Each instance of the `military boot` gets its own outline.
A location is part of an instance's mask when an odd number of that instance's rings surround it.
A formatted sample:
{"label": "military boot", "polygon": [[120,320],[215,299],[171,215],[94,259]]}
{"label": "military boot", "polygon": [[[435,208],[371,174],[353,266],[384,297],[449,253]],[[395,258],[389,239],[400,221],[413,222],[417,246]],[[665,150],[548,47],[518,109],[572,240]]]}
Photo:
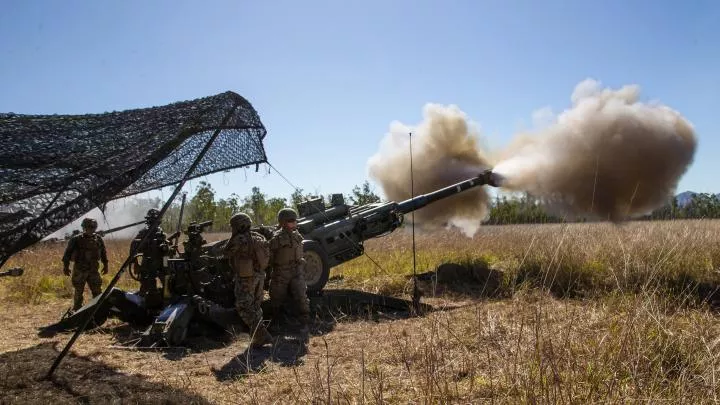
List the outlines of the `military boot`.
{"label": "military boot", "polygon": [[251,347],[261,347],[267,344],[272,343],[272,336],[267,330],[264,326],[260,325],[256,330],[252,338]]}

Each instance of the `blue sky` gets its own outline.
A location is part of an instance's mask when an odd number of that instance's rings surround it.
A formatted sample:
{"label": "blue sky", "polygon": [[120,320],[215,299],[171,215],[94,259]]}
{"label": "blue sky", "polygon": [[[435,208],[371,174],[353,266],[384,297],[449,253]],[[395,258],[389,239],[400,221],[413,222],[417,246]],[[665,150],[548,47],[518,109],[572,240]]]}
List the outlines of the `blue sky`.
{"label": "blue sky", "polygon": [[[713,152],[720,150],[716,106],[720,105],[720,2],[699,0],[690,2],[636,0],[614,1],[427,0],[311,1],[57,1],[3,0],[0,16],[0,112],[51,114],[93,113],[166,104],[232,90],[251,100],[268,130],[266,149],[270,161],[294,184],[314,193],[346,192],[367,179],[366,163],[395,119],[411,125],[420,122],[424,103],[456,104],[481,125],[490,147],[504,146],[518,129],[531,125],[533,111],[550,105],[557,112],[569,106],[573,86],[589,76],[611,87],[638,83],[645,98],[659,100],[683,113],[696,127],[699,143],[694,162],[680,184],[679,191],[719,192],[720,161]],[[289,196],[293,189],[276,174],[241,170],[207,177],[221,196],[248,194],[255,185],[271,195]]]}

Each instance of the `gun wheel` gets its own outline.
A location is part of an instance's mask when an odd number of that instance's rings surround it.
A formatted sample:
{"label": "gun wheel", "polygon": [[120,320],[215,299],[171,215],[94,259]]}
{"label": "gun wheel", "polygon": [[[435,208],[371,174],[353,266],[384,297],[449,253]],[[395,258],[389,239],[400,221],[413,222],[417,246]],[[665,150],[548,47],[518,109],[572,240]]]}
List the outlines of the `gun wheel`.
{"label": "gun wheel", "polygon": [[306,261],[304,268],[308,294],[309,293],[316,293],[323,289],[328,280],[329,274],[328,258],[326,253],[322,247],[317,241],[309,240],[303,240],[304,257]]}

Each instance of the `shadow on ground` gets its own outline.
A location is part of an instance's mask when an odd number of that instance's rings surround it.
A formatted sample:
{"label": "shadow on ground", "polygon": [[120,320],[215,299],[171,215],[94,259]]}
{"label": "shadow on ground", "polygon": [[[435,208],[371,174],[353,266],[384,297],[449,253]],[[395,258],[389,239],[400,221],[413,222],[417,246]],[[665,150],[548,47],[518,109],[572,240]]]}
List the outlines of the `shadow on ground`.
{"label": "shadow on ground", "polygon": [[[114,343],[111,348],[117,350],[133,350],[162,352],[163,357],[168,360],[177,361],[192,353],[205,352],[223,348],[231,344],[238,337],[236,331],[228,331],[210,323],[202,322],[193,322],[188,329],[188,334],[183,345],[176,347],[170,347],[161,344],[156,347],[142,347],[141,338],[144,329],[134,327],[126,323],[121,323],[108,326],[104,326],[84,332],[86,334],[110,334]],[[243,329],[244,325],[238,324],[238,328]]]}
{"label": "shadow on ground", "polygon": [[62,365],[55,372],[51,380],[43,379],[59,352],[56,343],[48,342],[14,352],[8,352],[0,355],[0,403],[50,403],[54,404],[73,403],[163,403],[208,404],[211,403],[196,394],[166,385],[148,381],[145,377],[124,374],[102,363],[70,354],[64,359]]}
{"label": "shadow on ground", "polygon": [[[581,299],[596,298],[617,293],[628,294],[651,293],[662,297],[677,307],[694,306],[704,306],[715,312],[720,312],[720,283],[716,280],[698,279],[694,272],[679,272],[674,274],[661,276],[652,276],[640,274],[617,281],[603,276],[601,272],[590,269],[567,267],[549,273],[547,267],[538,262],[528,261],[517,271],[508,273],[492,268],[484,260],[475,260],[464,263],[443,263],[434,271],[418,274],[418,286],[423,297],[434,297],[487,299],[510,298],[518,290],[528,288],[545,290],[558,299]],[[408,276],[408,283],[412,283],[412,276]]]}
{"label": "shadow on ground", "polygon": [[[244,351],[219,369],[213,371],[219,381],[227,381],[241,378],[248,374],[259,372],[270,362],[285,366],[299,365],[307,352],[307,342],[310,336],[322,335],[332,331],[338,322],[351,322],[360,320],[377,322],[408,318],[417,313],[411,301],[354,290],[342,289],[329,289],[323,291],[322,295],[311,297],[310,303],[314,319],[307,332],[303,333],[297,326],[284,322],[269,328],[274,337],[273,343],[260,348],[247,347]],[[434,309],[429,305],[420,303],[419,311],[429,312]],[[273,317],[267,307],[266,317]],[[282,319],[292,318],[291,314],[282,317]]]}
{"label": "shadow on ground", "polygon": [[[504,287],[504,272],[490,268],[486,262],[480,260],[462,264],[454,263],[445,263],[438,266],[436,270],[417,275],[418,287],[423,297],[452,296],[464,296],[476,298],[504,298],[508,296],[508,292]],[[409,282],[412,282],[412,276],[408,276]]]}
{"label": "shadow on ground", "polygon": [[248,347],[244,352],[239,355],[234,357],[219,369],[212,370],[218,381],[230,381],[239,379],[249,374],[260,372],[266,365],[269,362],[275,363],[285,367],[298,365],[302,363],[302,358],[307,354],[307,340],[301,335],[289,336],[285,333],[274,337],[272,345],[268,345],[257,348]]}
{"label": "shadow on ground", "polygon": [[[379,322],[407,318],[416,313],[416,308],[411,301],[359,291],[346,289],[326,289],[319,295],[309,298],[313,320],[308,331],[301,333],[297,326],[292,324],[293,314],[282,314],[277,318],[286,321],[274,322],[271,332],[275,338],[275,344],[260,348],[247,349],[216,372],[218,379],[223,380],[235,378],[260,369],[269,361],[285,366],[297,364],[307,352],[306,344],[309,337],[326,334],[332,331],[338,322],[351,322],[359,320]],[[216,314],[224,327],[200,320],[192,321],[183,344],[179,347],[168,347],[161,342],[156,346],[149,346],[141,337],[146,327],[137,325],[133,326],[118,320],[108,320],[105,325],[83,332],[87,334],[104,334],[112,336],[113,349],[124,350],[158,351],[168,360],[177,361],[191,354],[225,348],[238,341],[247,348],[251,339],[247,328],[233,309],[227,308]],[[265,322],[275,318],[272,313],[269,301],[264,301],[263,306]],[[424,313],[434,310],[430,305],[420,303],[417,311]],[[41,337],[52,337],[56,333],[71,334],[71,331],[48,333],[40,332]]]}

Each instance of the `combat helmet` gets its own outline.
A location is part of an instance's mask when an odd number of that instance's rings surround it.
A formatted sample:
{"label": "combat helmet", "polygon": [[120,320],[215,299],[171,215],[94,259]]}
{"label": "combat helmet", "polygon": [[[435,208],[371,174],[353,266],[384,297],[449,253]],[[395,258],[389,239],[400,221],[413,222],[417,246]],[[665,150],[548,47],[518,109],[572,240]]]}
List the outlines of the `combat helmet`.
{"label": "combat helmet", "polygon": [[146,223],[148,225],[157,221],[160,217],[160,211],[154,208],[148,210],[146,216],[145,215]]}
{"label": "combat helmet", "polygon": [[250,229],[252,222],[251,217],[244,213],[239,213],[232,216],[230,220],[230,226],[234,232],[244,232]]}
{"label": "combat helmet", "polygon": [[98,225],[97,221],[95,219],[91,218],[86,218],[81,222],[81,226],[83,229],[86,228],[97,229]]}
{"label": "combat helmet", "polygon": [[297,214],[297,213],[294,209],[290,208],[284,208],[279,211],[277,216],[277,220],[279,223],[290,220],[296,220],[298,215]]}

